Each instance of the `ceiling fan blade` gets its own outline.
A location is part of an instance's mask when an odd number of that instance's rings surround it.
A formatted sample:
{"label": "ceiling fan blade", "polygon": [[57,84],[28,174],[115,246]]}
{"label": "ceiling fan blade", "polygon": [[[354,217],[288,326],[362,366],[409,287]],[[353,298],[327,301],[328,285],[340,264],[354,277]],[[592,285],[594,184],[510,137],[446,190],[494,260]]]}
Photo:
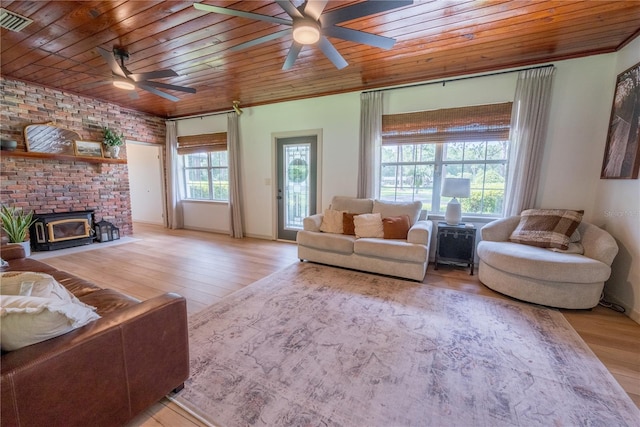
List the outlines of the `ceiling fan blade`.
{"label": "ceiling fan blade", "polygon": [[302,13],[292,4],[290,0],[276,0],[275,2],[292,18],[302,18],[304,17]]}
{"label": "ceiling fan blade", "polygon": [[374,1],[370,0],[365,2],[355,4],[338,9],[333,10],[323,14],[320,19],[322,27],[328,27],[338,23],[351,20],[378,13],[413,4],[413,0],[386,0]]}
{"label": "ceiling fan blade", "polygon": [[152,79],[171,77],[177,77],[178,75],[176,72],[170,69],[163,70],[158,70],[149,72],[141,73],[134,73],[127,76],[137,82]]}
{"label": "ceiling fan blade", "polygon": [[119,76],[123,77],[127,77],[125,72],[118,63],[112,52],[106,50],[100,47],[97,47],[97,50],[101,56],[105,59],[113,73]]}
{"label": "ceiling fan blade", "polygon": [[311,17],[316,20],[320,20],[319,19],[327,4],[328,0],[307,0],[304,10],[304,14]]}
{"label": "ceiling fan blade", "polygon": [[182,86],[178,86],[159,82],[149,81],[145,81],[140,83],[149,86],[170,90],[174,90],[189,93],[196,93],[196,89]]}
{"label": "ceiling fan blade", "polygon": [[180,99],[174,96],[158,90],[146,84],[147,82],[143,83],[139,83],[138,86],[139,87],[149,92],[162,97],[171,101],[176,102]]}
{"label": "ceiling fan blade", "polygon": [[238,45],[229,49],[232,51],[236,51],[244,49],[263,43],[279,38],[288,34],[293,30],[290,29],[286,29],[281,31],[280,31],[258,38]]}
{"label": "ceiling fan blade", "polygon": [[110,80],[103,80],[105,81],[101,81],[84,84],[79,87],[82,89],[90,89],[105,85],[112,84],[112,81]]}
{"label": "ceiling fan blade", "polygon": [[204,11],[227,15],[235,16],[252,19],[260,20],[270,22],[278,24],[288,25],[292,25],[291,21],[285,19],[263,15],[231,9],[215,6],[208,5],[199,3],[194,3],[193,5],[196,9]]}
{"label": "ceiling fan blade", "polygon": [[344,58],[340,54],[326,37],[322,36],[321,37],[318,45],[327,58],[335,65],[337,69],[341,69],[347,66],[348,64]]}
{"label": "ceiling fan blade", "polygon": [[384,49],[389,49],[393,47],[396,41],[395,39],[364,32],[343,27],[335,26],[331,26],[322,29],[324,35],[339,38],[345,40],[368,45]]}
{"label": "ceiling fan blade", "polygon": [[300,51],[301,51],[302,45],[294,41],[293,41],[285,61],[283,65],[282,70],[287,70],[292,67],[296,60]]}

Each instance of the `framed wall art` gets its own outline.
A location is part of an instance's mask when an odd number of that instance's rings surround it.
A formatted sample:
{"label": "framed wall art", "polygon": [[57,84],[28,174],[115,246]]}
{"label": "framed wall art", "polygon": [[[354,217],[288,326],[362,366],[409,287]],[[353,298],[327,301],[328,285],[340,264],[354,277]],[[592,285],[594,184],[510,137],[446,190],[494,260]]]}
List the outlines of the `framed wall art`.
{"label": "framed wall art", "polygon": [[56,126],[52,123],[31,124],[24,128],[24,133],[27,151],[32,152],[67,155],[74,155],[74,140],[81,139],[80,135],[76,132]]}
{"label": "framed wall art", "polygon": [[85,157],[103,157],[102,143],[95,141],[87,141],[75,140],[75,155]]}
{"label": "framed wall art", "polygon": [[617,78],[610,119],[601,173],[601,179],[638,179],[640,164],[640,62],[627,70],[619,74]]}

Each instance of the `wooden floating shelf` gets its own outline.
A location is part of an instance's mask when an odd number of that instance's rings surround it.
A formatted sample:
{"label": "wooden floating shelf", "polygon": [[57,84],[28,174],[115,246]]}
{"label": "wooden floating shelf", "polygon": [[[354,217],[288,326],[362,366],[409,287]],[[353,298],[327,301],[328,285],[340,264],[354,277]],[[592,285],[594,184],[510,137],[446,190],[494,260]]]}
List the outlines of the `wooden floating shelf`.
{"label": "wooden floating shelf", "polygon": [[70,155],[56,154],[35,152],[17,151],[1,150],[1,156],[37,158],[59,160],[74,161],[78,161],[90,163],[103,163],[126,164],[128,160],[124,159],[115,159],[100,157],[90,157]]}

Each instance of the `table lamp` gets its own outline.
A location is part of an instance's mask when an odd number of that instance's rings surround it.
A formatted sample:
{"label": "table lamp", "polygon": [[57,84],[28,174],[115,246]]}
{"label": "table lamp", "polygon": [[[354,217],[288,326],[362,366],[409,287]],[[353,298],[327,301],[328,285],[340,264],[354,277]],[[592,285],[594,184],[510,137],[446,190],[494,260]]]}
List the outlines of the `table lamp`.
{"label": "table lamp", "polygon": [[441,195],[447,197],[453,197],[449,203],[448,203],[445,215],[445,220],[448,225],[459,225],[461,218],[461,206],[456,197],[464,197],[466,198],[470,196],[470,179],[460,178],[445,178],[443,183]]}

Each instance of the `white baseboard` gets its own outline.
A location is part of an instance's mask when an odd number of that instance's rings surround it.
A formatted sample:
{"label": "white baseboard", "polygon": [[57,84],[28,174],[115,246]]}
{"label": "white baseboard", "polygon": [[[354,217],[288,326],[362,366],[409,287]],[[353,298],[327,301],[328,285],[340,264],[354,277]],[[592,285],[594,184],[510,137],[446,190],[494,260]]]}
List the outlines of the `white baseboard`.
{"label": "white baseboard", "polygon": [[610,302],[619,305],[625,309],[624,314],[630,318],[636,323],[640,324],[640,311],[633,308],[629,306],[624,302],[620,300],[614,295],[605,295],[605,299]]}

